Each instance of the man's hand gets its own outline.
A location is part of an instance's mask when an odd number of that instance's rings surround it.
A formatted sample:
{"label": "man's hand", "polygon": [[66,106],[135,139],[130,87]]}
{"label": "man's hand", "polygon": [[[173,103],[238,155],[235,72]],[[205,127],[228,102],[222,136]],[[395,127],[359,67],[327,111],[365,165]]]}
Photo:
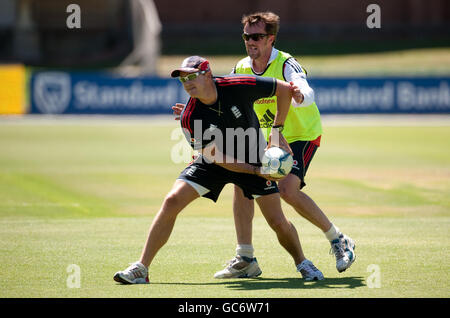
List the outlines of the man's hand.
{"label": "man's hand", "polygon": [[180,117],[181,113],[186,105],[185,104],[177,103],[173,106],[172,107],[173,113],[175,117],[175,120],[180,120]]}
{"label": "man's hand", "polygon": [[279,131],[277,128],[272,128],[268,140],[268,144],[266,148],[264,149],[266,150],[273,146],[278,147],[283,149],[289,153],[293,156],[293,153],[289,145],[289,144],[283,135]]}
{"label": "man's hand", "polygon": [[292,81],[288,83],[291,85],[292,98],[295,100],[296,103],[301,104],[304,100],[304,96],[298,87],[299,86],[294,85],[294,84]]}

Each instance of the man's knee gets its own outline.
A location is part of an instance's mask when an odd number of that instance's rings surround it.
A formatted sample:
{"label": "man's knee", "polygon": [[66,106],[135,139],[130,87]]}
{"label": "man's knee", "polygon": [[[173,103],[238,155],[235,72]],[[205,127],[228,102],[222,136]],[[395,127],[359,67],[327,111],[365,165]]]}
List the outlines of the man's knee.
{"label": "man's knee", "polygon": [[286,232],[289,228],[289,222],[284,216],[281,216],[273,218],[267,220],[269,225],[274,231],[278,233],[281,232]]}
{"label": "man's knee", "polygon": [[164,211],[167,214],[172,214],[176,216],[182,209],[182,204],[181,195],[177,192],[169,192],[166,196],[163,203]]}
{"label": "man's knee", "polygon": [[281,198],[287,203],[290,204],[294,202],[300,191],[298,188],[296,188],[290,184],[285,184],[283,185],[279,185],[279,190]]}
{"label": "man's knee", "polygon": [[171,191],[167,194],[164,200],[162,207],[163,211],[169,210],[167,211],[172,212],[178,213],[186,206],[200,196],[194,188],[183,181],[177,180]]}
{"label": "man's knee", "polygon": [[296,199],[299,195],[300,190],[299,188],[301,180],[296,176],[292,174],[289,174],[286,178],[282,179],[278,184],[280,195],[283,200],[287,203],[290,204],[294,203]]}

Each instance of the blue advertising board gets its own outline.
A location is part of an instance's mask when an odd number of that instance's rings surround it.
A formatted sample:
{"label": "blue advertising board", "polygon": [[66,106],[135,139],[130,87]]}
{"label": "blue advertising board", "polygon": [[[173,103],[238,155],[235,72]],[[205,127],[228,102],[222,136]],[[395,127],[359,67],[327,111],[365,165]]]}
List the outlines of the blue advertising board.
{"label": "blue advertising board", "polygon": [[[124,78],[104,73],[35,72],[31,78],[31,113],[62,114],[172,114],[171,106],[178,102],[186,102],[188,97],[179,81],[175,79],[154,77]],[[407,78],[395,77],[383,77],[381,78],[309,78],[308,80],[315,93],[315,100],[322,114],[333,113],[450,113],[450,93],[449,78],[443,77],[438,78],[416,77]]]}
{"label": "blue advertising board", "polygon": [[381,78],[323,78],[309,79],[308,81],[315,93],[315,100],[321,113],[450,113],[450,78],[414,77],[409,78],[393,77],[383,77]]}
{"label": "blue advertising board", "polygon": [[31,113],[62,114],[172,114],[171,107],[175,102],[187,102],[187,96],[178,80],[169,78],[147,77],[126,78],[113,76],[113,74],[95,73],[40,72],[35,72],[31,78]]}

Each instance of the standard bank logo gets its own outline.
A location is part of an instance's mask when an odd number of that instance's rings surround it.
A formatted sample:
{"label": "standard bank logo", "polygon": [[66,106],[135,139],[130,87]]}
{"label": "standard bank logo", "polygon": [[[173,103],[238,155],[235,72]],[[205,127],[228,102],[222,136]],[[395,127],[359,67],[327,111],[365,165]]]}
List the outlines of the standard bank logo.
{"label": "standard bank logo", "polygon": [[56,114],[63,113],[68,106],[71,98],[71,78],[67,73],[59,72],[46,72],[44,73],[40,73],[36,75],[34,85],[34,94],[35,104],[39,111],[46,114]]}

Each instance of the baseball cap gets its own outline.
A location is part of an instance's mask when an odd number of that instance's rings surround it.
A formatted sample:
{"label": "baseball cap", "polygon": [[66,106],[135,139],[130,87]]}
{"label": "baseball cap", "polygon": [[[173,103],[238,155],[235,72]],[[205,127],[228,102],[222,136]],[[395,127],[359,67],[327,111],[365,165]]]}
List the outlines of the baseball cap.
{"label": "baseball cap", "polygon": [[202,57],[198,56],[191,56],[185,59],[184,59],[180,67],[176,69],[171,72],[171,77],[178,77],[180,74],[180,72],[187,72],[192,73],[190,72],[205,71],[209,71],[209,61]]}

